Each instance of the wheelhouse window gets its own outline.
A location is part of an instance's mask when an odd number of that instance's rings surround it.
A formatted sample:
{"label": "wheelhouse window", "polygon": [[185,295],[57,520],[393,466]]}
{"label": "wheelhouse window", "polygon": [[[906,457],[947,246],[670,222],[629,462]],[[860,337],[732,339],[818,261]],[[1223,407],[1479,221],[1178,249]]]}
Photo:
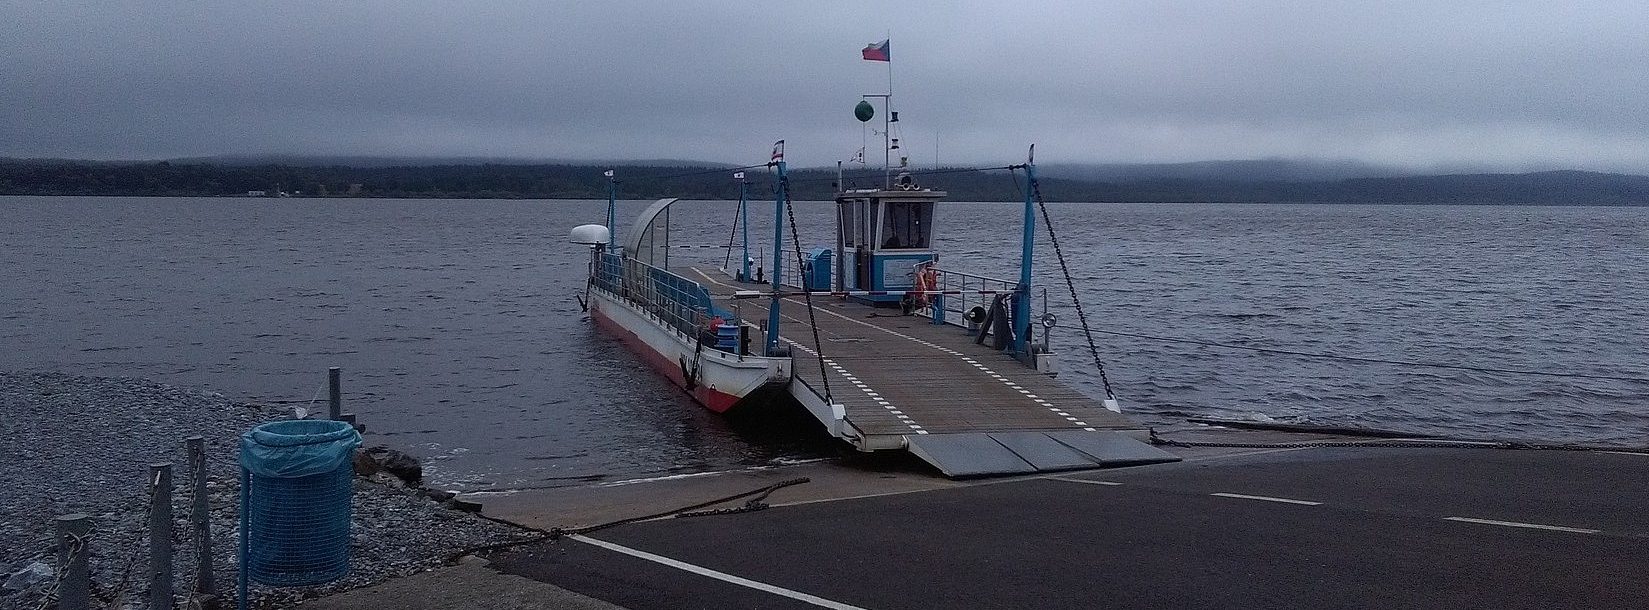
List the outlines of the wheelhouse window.
{"label": "wheelhouse window", "polygon": [[858,217],[863,215],[860,210],[862,203],[859,199],[839,202],[839,219],[844,245],[851,248],[859,243],[858,234],[861,221]]}
{"label": "wheelhouse window", "polygon": [[885,203],[885,211],[882,215],[881,249],[929,249],[929,237],[934,203],[918,201],[895,201]]}

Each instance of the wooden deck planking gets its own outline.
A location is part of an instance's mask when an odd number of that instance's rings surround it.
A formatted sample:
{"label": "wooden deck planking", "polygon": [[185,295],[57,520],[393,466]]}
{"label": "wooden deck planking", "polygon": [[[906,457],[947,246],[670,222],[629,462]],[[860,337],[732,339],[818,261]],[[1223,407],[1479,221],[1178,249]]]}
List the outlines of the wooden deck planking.
{"label": "wooden deck planking", "polygon": [[[1077,429],[1136,429],[1140,426],[1104,408],[1099,402],[988,347],[974,344],[971,337],[955,326],[933,324],[927,318],[899,315],[896,310],[874,308],[834,298],[814,298],[815,314],[832,399],[844,406],[848,421],[866,434],[878,435],[928,433]],[[815,348],[804,299],[797,297],[786,298],[780,333],[792,343],[795,374],[822,394],[819,359],[810,353]],[[733,300],[729,297],[735,289],[765,289],[758,285],[734,287],[734,282],[714,269],[687,269],[684,275],[705,284],[726,307],[737,306],[741,318],[753,321],[766,320],[768,299]]]}

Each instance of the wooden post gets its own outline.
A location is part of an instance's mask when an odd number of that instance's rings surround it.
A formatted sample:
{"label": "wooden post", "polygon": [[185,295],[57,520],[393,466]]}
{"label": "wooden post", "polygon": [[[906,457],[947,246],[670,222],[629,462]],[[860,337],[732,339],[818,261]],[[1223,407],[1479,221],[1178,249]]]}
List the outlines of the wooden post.
{"label": "wooden post", "polygon": [[329,419],[335,421],[340,419],[341,413],[341,369],[338,367],[330,367],[328,371],[329,381]]}
{"label": "wooden post", "polygon": [[186,439],[192,485],[192,501],[190,521],[195,540],[196,562],[196,569],[194,590],[198,596],[210,596],[215,595],[209,508],[207,463],[203,437],[196,436]]}
{"label": "wooden post", "polygon": [[172,551],[172,463],[160,463],[150,465],[149,549],[151,562],[150,567],[149,605],[152,610],[170,610],[173,606]]}
{"label": "wooden post", "polygon": [[57,517],[58,566],[60,582],[58,590],[59,609],[64,610],[85,610],[89,608],[90,596],[90,585],[88,560],[91,529],[91,521],[87,515],[77,513]]}

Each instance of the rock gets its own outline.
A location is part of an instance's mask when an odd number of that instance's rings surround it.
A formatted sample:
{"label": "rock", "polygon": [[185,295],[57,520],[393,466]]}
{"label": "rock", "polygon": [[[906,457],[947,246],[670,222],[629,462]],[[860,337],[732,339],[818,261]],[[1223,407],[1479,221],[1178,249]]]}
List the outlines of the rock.
{"label": "rock", "polygon": [[431,500],[438,502],[443,502],[453,498],[457,495],[452,492],[440,490],[427,489],[422,493]]}
{"label": "rock", "polygon": [[393,475],[386,472],[380,471],[364,478],[364,480],[389,488],[398,489],[402,489],[406,488],[405,482]]}
{"label": "rock", "polygon": [[379,469],[393,475],[401,480],[409,487],[421,487],[422,481],[422,467],[417,459],[403,452],[383,446],[375,446],[365,450],[363,454],[375,462]]}
{"label": "rock", "polygon": [[[72,510],[95,516],[98,531],[89,559],[93,591],[110,592],[134,583],[115,581],[127,574],[139,580],[145,554],[147,490],[144,464],[171,461],[183,464],[182,438],[204,434],[208,453],[208,493],[217,592],[235,591],[241,472],[236,461],[240,433],[260,423],[288,418],[286,410],[233,402],[201,392],[184,392],[146,380],[79,377],[54,373],[19,373],[0,370],[0,412],[5,413],[6,434],[0,435],[0,487],[9,490],[0,501],[0,610],[38,607],[57,578],[51,567],[56,542],[51,520],[40,517]],[[535,533],[446,508],[422,488],[410,492],[400,478],[382,467],[394,463],[402,476],[421,483],[422,468],[416,459],[381,449],[360,457],[380,472],[356,481],[352,498],[351,570],[344,579],[300,591],[255,585],[249,590],[254,608],[291,608],[303,595],[318,595],[382,582],[410,568],[427,569],[441,566],[456,553],[536,537]],[[175,575],[193,575],[193,552],[174,556]],[[187,495],[187,484],[179,481],[178,500]],[[75,451],[46,451],[53,447],[76,447]]]}
{"label": "rock", "polygon": [[363,450],[357,449],[353,452],[352,459],[354,472],[356,476],[363,477],[370,477],[380,471],[379,463],[368,455]]}
{"label": "rock", "polygon": [[25,591],[45,583],[51,582],[55,577],[55,572],[51,567],[44,563],[36,561],[29,564],[22,569],[10,575],[2,585],[5,590],[14,591]]}

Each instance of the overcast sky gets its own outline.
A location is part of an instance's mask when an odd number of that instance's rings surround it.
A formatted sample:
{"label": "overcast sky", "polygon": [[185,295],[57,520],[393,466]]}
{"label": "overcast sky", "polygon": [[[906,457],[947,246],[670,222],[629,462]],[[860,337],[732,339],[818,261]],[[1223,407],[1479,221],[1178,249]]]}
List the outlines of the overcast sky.
{"label": "overcast sky", "polygon": [[743,163],[764,162],[771,141],[785,138],[792,163],[821,166],[853,154],[864,135],[851,110],[861,94],[885,91],[887,65],[860,60],[860,48],[891,33],[896,104],[912,164],[948,164],[1013,162],[1035,141],[1040,162],[1148,162],[1286,157],[1358,160],[1417,168],[1578,168],[1649,172],[1649,2],[1425,2],[935,2],[509,2],[57,2],[0,0],[0,156],[139,158],[269,153],[550,158],[678,158]]}

